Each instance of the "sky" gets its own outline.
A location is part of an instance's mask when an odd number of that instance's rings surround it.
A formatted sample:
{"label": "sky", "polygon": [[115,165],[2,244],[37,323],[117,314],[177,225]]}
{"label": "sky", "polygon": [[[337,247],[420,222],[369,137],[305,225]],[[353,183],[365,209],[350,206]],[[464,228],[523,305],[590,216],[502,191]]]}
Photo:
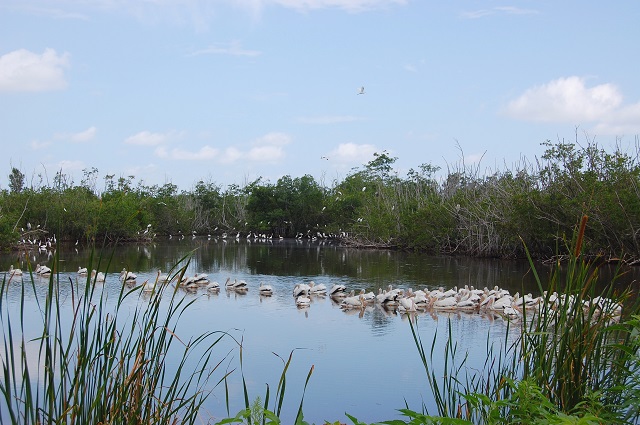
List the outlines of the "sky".
{"label": "sky", "polygon": [[281,176],[301,177],[308,174],[328,188],[383,152],[396,159],[393,168],[401,177],[427,163],[447,171],[469,166],[484,175],[533,163],[544,153],[543,141],[596,143],[603,148],[636,152],[640,130],[640,24],[640,3],[636,0],[609,2],[585,0],[436,1],[432,0],[0,0],[0,189],[8,189],[8,176],[14,166],[25,174],[28,185],[51,184],[59,171],[78,185],[88,171],[97,170],[97,190],[104,189],[104,176],[128,177],[147,186],[172,184],[189,191],[199,180],[225,188],[258,180],[275,184]]}

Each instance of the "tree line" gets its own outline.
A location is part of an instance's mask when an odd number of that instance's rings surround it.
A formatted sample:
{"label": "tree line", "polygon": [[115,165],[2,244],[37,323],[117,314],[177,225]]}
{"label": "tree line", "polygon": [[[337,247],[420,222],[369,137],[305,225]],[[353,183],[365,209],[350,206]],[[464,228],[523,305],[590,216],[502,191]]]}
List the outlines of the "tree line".
{"label": "tree line", "polygon": [[385,247],[439,254],[513,258],[524,257],[526,248],[536,257],[551,257],[565,252],[564,235],[571,235],[579,218],[588,214],[589,223],[583,248],[584,254],[627,259],[640,259],[640,171],[638,146],[630,153],[616,146],[611,153],[592,141],[585,144],[545,141],[543,155],[532,162],[525,160],[509,169],[482,174],[477,166],[455,165],[445,171],[427,162],[401,176],[393,169],[396,159],[386,152],[376,153],[370,162],[353,170],[342,180],[323,186],[310,175],[294,178],[287,175],[272,183],[261,178],[243,185],[230,185],[224,188],[212,181],[199,181],[189,190],[180,190],[172,183],[149,186],[131,176],[105,175],[102,189],[98,190],[99,173],[97,169],[85,169],[79,184],[60,171],[51,184],[39,182],[27,184],[23,172],[14,167],[8,177],[8,189],[0,190],[0,248],[9,249],[44,241],[88,244],[95,242],[149,241],[161,237],[241,235],[279,238],[335,238],[346,244],[364,247]]}

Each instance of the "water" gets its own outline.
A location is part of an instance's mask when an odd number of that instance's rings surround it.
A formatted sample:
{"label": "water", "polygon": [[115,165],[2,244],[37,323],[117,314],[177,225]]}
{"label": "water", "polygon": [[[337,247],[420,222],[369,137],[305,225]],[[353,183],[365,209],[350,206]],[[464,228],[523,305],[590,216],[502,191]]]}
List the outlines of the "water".
{"label": "water", "polygon": [[[114,300],[121,287],[118,276],[122,267],[135,272],[139,283],[155,279],[158,268],[165,272],[185,258],[189,260],[187,274],[206,273],[224,287],[218,295],[208,294],[204,289],[182,295],[196,301],[180,319],[177,335],[184,341],[208,331],[226,331],[243,344],[243,372],[251,400],[258,396],[263,399],[268,384],[273,398],[284,364],[292,352],[282,417],[283,423],[293,423],[309,368],[314,367],[304,398],[305,421],[318,424],[339,420],[350,423],[345,412],[365,422],[370,422],[400,418],[398,410],[406,405],[419,412],[423,404],[430,409],[434,408],[423,365],[420,361],[406,316],[372,306],[363,311],[344,311],[329,298],[314,298],[308,309],[298,309],[291,294],[295,283],[314,281],[328,286],[340,282],[350,290],[375,291],[389,285],[416,290],[469,285],[482,288],[498,285],[511,291],[537,294],[538,290],[527,262],[430,256],[390,251],[369,251],[346,248],[327,242],[285,240],[264,242],[195,239],[179,241],[164,241],[149,245],[106,248],[93,253],[88,249],[69,249],[59,251],[61,292],[64,305],[69,305],[73,295],[67,282],[76,280],[79,266],[104,270],[110,257],[109,273],[103,287]],[[469,374],[482,367],[488,340],[502,343],[508,324],[500,316],[460,313],[419,313],[415,322],[427,351],[436,332],[439,336],[435,353],[442,352],[449,322],[460,354],[469,351]],[[230,378],[231,416],[244,407],[237,342],[230,338],[216,347],[216,353],[223,362],[211,382],[215,382],[227,371],[235,369]],[[26,270],[29,264],[51,264],[53,256],[45,251],[27,254],[13,253],[0,256],[0,270],[7,270],[11,264]],[[213,390],[202,415],[218,419],[227,416],[224,388],[220,386]],[[38,308],[32,295],[24,301],[28,310],[33,312],[26,324],[28,336],[38,336]],[[244,295],[225,291],[224,282],[228,278],[246,280],[251,289]],[[8,308],[18,308],[21,291],[18,285],[11,285]],[[271,297],[260,297],[257,290],[260,282],[271,285],[276,293]],[[46,280],[38,278],[36,288],[43,294],[46,290]],[[133,296],[128,302],[132,308],[145,300]],[[544,276],[549,270],[540,264],[538,271]],[[638,272],[634,271],[624,279],[632,279]]]}

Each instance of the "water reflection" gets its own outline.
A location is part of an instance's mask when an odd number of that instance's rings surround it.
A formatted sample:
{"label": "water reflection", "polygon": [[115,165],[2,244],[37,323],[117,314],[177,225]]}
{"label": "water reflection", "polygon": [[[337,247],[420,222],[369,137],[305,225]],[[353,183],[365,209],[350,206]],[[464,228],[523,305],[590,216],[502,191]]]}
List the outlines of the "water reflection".
{"label": "water reflection", "polygon": [[[496,314],[484,313],[420,311],[406,314],[374,304],[363,309],[343,310],[332,297],[310,296],[309,306],[297,307],[291,291],[297,283],[342,284],[349,291],[375,291],[390,285],[413,290],[473,286],[481,288],[498,285],[515,293],[539,292],[527,262],[426,256],[418,254],[388,251],[366,251],[306,241],[268,241],[259,243],[243,240],[197,240],[168,240],[149,245],[98,249],[95,253],[88,249],[60,251],[58,278],[60,298],[63,305],[70,305],[71,299],[83,290],[86,278],[77,274],[79,266],[106,272],[105,282],[97,286],[96,290],[103,290],[114,300],[123,286],[118,275],[124,267],[137,275],[134,287],[156,279],[160,270],[167,274],[176,264],[187,265],[186,276],[204,273],[222,286],[219,291],[209,291],[204,285],[180,289],[182,295],[195,303],[183,314],[177,333],[182,340],[213,330],[228,331],[243,342],[243,370],[251,398],[264,395],[266,385],[276,388],[285,357],[294,349],[294,359],[289,369],[283,423],[292,423],[309,368],[315,366],[305,397],[305,420],[311,423],[340,420],[347,422],[345,411],[366,423],[400,417],[397,410],[406,404],[419,411],[423,403],[432,407],[426,378],[409,327],[410,319],[415,324],[424,343],[429,347],[436,334],[435,354],[443,352],[449,325],[460,353],[469,352],[469,371],[482,369],[488,341],[503,342],[509,323]],[[0,254],[0,270],[9,270],[10,264],[28,271],[38,264],[53,266],[53,252]],[[50,280],[34,275],[35,293],[25,292],[25,306],[31,314],[25,324],[30,338],[36,338],[39,313],[36,297],[46,297]],[[232,415],[243,407],[242,382],[238,371],[228,386],[233,400],[229,410]],[[9,286],[7,308],[19,308],[23,280],[32,282],[26,272],[22,279],[14,279]],[[224,392],[215,390],[205,409],[218,419],[226,415]],[[247,281],[248,291],[229,291],[223,286],[227,278]],[[259,283],[273,287],[273,294],[267,297],[259,295]],[[140,297],[131,297],[128,301],[132,307],[149,298],[142,291]],[[624,279],[628,282],[636,278],[638,271],[632,270]],[[544,276],[548,268],[540,266],[539,273]]]}

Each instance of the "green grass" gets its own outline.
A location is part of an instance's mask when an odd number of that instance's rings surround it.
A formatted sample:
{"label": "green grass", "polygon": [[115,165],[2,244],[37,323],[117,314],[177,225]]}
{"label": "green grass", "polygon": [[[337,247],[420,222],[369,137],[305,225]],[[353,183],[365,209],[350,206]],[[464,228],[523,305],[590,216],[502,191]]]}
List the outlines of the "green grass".
{"label": "green grass", "polygon": [[[38,296],[34,275],[27,276],[21,287],[23,301],[18,308],[12,308],[7,297],[11,285],[20,284],[3,279],[0,285],[0,317],[3,347],[0,356],[1,378],[0,385],[0,422],[18,424],[135,424],[168,423],[195,424],[201,421],[200,410],[213,387],[223,381],[225,376],[212,383],[212,378],[221,363],[214,350],[220,341],[231,336],[223,332],[209,332],[183,340],[177,333],[176,327],[180,317],[193,302],[181,297],[172,286],[158,282],[156,289],[147,299],[134,300],[137,307],[131,310],[127,302],[131,297],[141,297],[140,287],[128,289],[124,284],[115,301],[108,301],[103,285],[96,285],[89,276],[81,283],[60,281],[57,271],[59,263],[56,257],[45,296]],[[38,307],[37,320],[41,325],[39,335],[33,339],[27,336],[25,323],[27,316],[35,313],[26,310],[24,299],[35,295]],[[71,299],[60,299],[62,285],[70,285]],[[172,269],[172,274],[183,274],[189,262],[183,259],[184,267]],[[109,264],[98,260],[97,265],[107,272]],[[180,359],[169,367],[168,357]]]}
{"label": "green grass", "polygon": [[[640,328],[640,303],[636,287],[617,288],[616,279],[603,285],[598,280],[598,267],[596,263],[585,260],[580,256],[587,220],[584,216],[572,242],[571,255],[566,263],[556,263],[548,283],[543,285],[531,260],[531,268],[537,280],[541,292],[546,291],[545,307],[538,312],[525,314],[519,327],[511,327],[508,332],[519,332],[515,343],[495,347],[488,342],[488,353],[482,373],[466,368],[467,356],[459,354],[450,325],[445,347],[443,371],[435,370],[434,349],[438,335],[434,335],[430,352],[425,349],[416,325],[410,322],[413,335],[435,403],[437,416],[431,416],[423,404],[421,413],[408,409],[401,410],[410,420],[382,422],[390,424],[470,423],[474,424],[551,423],[607,423],[632,424],[640,421]],[[610,301],[601,308],[593,302],[600,296]],[[553,305],[551,298],[554,291],[564,295]],[[616,310],[617,305],[625,306],[619,316]]]}

